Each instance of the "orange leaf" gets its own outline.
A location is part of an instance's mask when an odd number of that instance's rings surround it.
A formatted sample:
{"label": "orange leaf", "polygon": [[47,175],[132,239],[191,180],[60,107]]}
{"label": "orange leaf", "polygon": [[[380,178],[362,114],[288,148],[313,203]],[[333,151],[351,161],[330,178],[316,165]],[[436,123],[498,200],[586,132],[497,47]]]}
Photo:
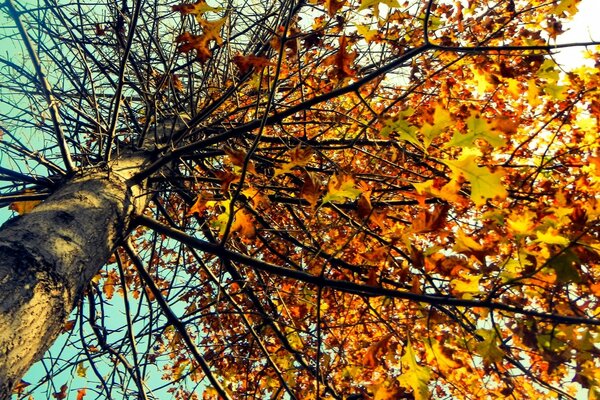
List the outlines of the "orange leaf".
{"label": "orange leaf", "polygon": [[233,63],[237,66],[241,74],[245,74],[251,70],[254,69],[255,72],[257,72],[268,66],[275,65],[271,62],[265,57],[261,57],[252,55],[245,56],[237,55],[232,58]]}
{"label": "orange leaf", "polygon": [[[238,167],[243,168],[245,167],[247,154],[242,150],[236,150],[225,146],[224,151],[229,158],[232,164]],[[248,161],[247,166],[247,171],[252,174],[256,175],[256,171],[252,161]]]}
{"label": "orange leaf", "polygon": [[12,393],[15,394],[19,395],[22,394],[22,393],[26,387],[30,385],[31,384],[23,380],[20,380],[13,388]]}
{"label": "orange leaf", "polygon": [[357,212],[360,218],[364,219],[370,216],[373,209],[371,203],[370,197],[371,193],[370,191],[362,192],[358,200],[357,208]]}
{"label": "orange leaf", "polygon": [[304,183],[300,192],[300,197],[308,201],[310,205],[314,208],[318,202],[321,193],[319,187],[319,185],[316,180],[314,176],[307,172],[306,171],[305,176]]}
{"label": "orange leaf", "polygon": [[347,0],[326,0],[325,5],[326,5],[327,13],[332,17],[345,5],[346,1]]}
{"label": "orange leaf", "polygon": [[69,320],[64,323],[62,330],[63,334],[65,332],[71,331],[74,327],[75,323],[75,320],[71,319],[73,320]]}
{"label": "orange leaf", "polygon": [[243,210],[239,210],[235,215],[235,219],[232,225],[231,230],[233,232],[239,232],[240,235],[246,237],[251,238],[255,236],[255,229],[254,222],[250,214]]}
{"label": "orange leaf", "polygon": [[328,57],[324,61],[324,65],[330,65],[334,67],[334,75],[341,79],[348,77],[351,77],[355,75],[355,71],[352,67],[352,65],[357,56],[357,52],[348,52],[348,42],[347,37],[344,35],[340,37],[340,47],[338,51],[334,54]]}
{"label": "orange leaf", "polygon": [[[23,215],[28,213],[39,204],[41,203],[41,200],[25,200],[23,201],[19,201],[13,202],[9,205],[9,209],[10,209],[16,212],[20,215]],[[34,190],[28,189],[22,192],[24,195],[28,194],[32,194],[36,193]]]}
{"label": "orange leaf", "polygon": [[363,366],[368,367],[375,368],[379,363],[377,358],[380,350],[385,351],[390,340],[393,336],[392,332],[377,342],[373,343],[367,350],[363,359]]}
{"label": "orange leaf", "polygon": [[79,389],[77,392],[77,396],[76,400],[83,400],[86,394],[86,390],[85,388],[83,389]]}
{"label": "orange leaf", "polygon": [[114,293],[115,287],[115,280],[113,276],[113,271],[109,272],[103,286],[103,291],[107,298],[110,299],[112,298]]}

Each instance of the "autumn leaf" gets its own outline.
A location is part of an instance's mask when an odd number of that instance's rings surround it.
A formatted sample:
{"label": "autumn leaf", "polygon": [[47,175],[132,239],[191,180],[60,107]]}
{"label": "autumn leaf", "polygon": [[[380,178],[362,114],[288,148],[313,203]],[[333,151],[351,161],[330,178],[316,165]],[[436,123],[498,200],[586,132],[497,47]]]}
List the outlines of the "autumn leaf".
{"label": "autumn leaf", "polygon": [[426,351],[426,355],[428,363],[432,364],[437,366],[440,371],[445,374],[451,373],[453,369],[457,368],[460,364],[455,361],[448,355],[449,351],[436,339],[429,339],[425,341]]}
{"label": "autumn leaf", "polygon": [[83,400],[86,394],[86,389],[84,388],[82,389],[78,389],[77,394],[76,400]]}
{"label": "autumn leaf", "polygon": [[379,352],[385,353],[387,347],[390,340],[393,336],[393,333],[390,333],[378,341],[370,345],[367,350],[363,358],[362,362],[363,366],[371,368],[375,368],[379,364],[378,357]]}
{"label": "autumn leaf", "polygon": [[115,288],[115,284],[114,271],[109,271],[103,285],[103,291],[106,296],[107,299],[111,299],[113,296]]}
{"label": "autumn leaf", "polygon": [[368,42],[370,42],[376,39],[379,35],[379,33],[377,29],[372,29],[367,25],[358,24],[356,25],[357,33],[361,36]]}
{"label": "autumn leaf", "polygon": [[235,214],[234,221],[231,227],[231,232],[238,232],[241,236],[249,238],[253,238],[255,235],[255,223],[252,217],[249,213],[242,209],[239,209]]}
{"label": "autumn leaf", "polygon": [[448,111],[443,105],[438,103],[434,108],[433,117],[433,125],[428,123],[424,123],[421,129],[421,133],[423,136],[424,148],[427,149],[430,145],[433,140],[439,136],[448,128],[454,125],[453,119],[451,115]]}
{"label": "autumn leaf", "polygon": [[488,365],[497,362],[501,361],[504,355],[502,351],[498,346],[498,339],[495,330],[491,329],[477,329],[476,332],[483,340],[477,342],[475,346],[475,352],[482,357],[484,364]]}
{"label": "autumn leaf", "polygon": [[232,62],[237,66],[239,70],[242,75],[252,70],[255,72],[259,72],[266,67],[276,65],[267,59],[269,58],[264,57],[249,55],[247,56],[237,55],[233,57]]}
{"label": "autumn leaf", "polygon": [[246,166],[248,173],[256,175],[256,171],[253,163],[250,159],[247,164],[246,161],[247,153],[242,150],[230,148],[225,146],[224,151],[233,165],[242,169]]}
{"label": "autumn leaf", "polygon": [[502,182],[502,177],[505,175],[500,171],[491,172],[488,167],[481,167],[477,165],[477,161],[478,156],[476,152],[471,152],[465,149],[458,160],[440,160],[450,168],[452,172],[453,180],[459,180],[461,177],[471,183],[471,192],[470,196],[473,202],[479,206],[485,204],[488,199],[496,199],[501,200],[505,198],[508,194]]}
{"label": "autumn leaf", "polygon": [[362,193],[361,189],[357,188],[353,178],[348,175],[333,175],[329,181],[327,188],[327,193],[322,200],[322,204],[325,204],[329,202],[342,202],[348,199],[354,200]]}
{"label": "autumn leaf", "polygon": [[312,148],[308,147],[303,148],[299,145],[287,153],[290,158],[290,162],[283,164],[281,168],[276,168],[274,176],[276,176],[291,172],[294,168],[299,167],[304,167],[309,163],[312,158],[314,152]]}
{"label": "autumn leaf", "polygon": [[326,58],[323,62],[325,66],[334,66],[333,74],[336,78],[341,79],[355,76],[356,72],[353,67],[353,64],[357,56],[357,53],[348,51],[349,44],[346,36],[342,35],[339,40],[339,48],[336,53]]}
{"label": "autumn leaf", "polygon": [[396,8],[400,7],[398,0],[361,0],[360,6],[356,11],[361,11],[371,7],[375,16],[378,17],[379,15],[379,6],[382,4],[390,8]]}
{"label": "autumn leaf", "polygon": [[220,35],[220,31],[227,19],[226,17],[213,21],[209,21],[198,17],[198,22],[204,32],[200,35],[194,35],[189,32],[185,32],[178,36],[175,40],[178,45],[177,51],[181,53],[187,53],[196,50],[196,59],[198,59],[202,64],[212,57],[212,51],[209,47],[214,40],[218,46],[223,45],[223,40]]}
{"label": "autumn leaf", "polygon": [[484,140],[490,145],[494,147],[500,147],[505,145],[506,143],[505,139],[500,134],[501,130],[512,132],[515,128],[510,125],[506,118],[499,118],[495,124],[483,118],[478,113],[474,112],[467,120],[467,133],[463,134],[457,131],[454,134],[451,140],[445,144],[446,147],[455,146],[463,148],[468,148],[475,147],[478,140]]}
{"label": "autumn leaf", "polygon": [[205,0],[199,0],[192,4],[185,4],[173,5],[172,8],[173,11],[179,11],[182,15],[186,15],[190,14],[195,16],[198,22],[205,13],[210,12],[218,12],[224,9],[221,7],[213,7],[208,5]]}
{"label": "autumn leaf", "polygon": [[67,394],[68,386],[65,384],[63,384],[60,388],[60,392],[54,392],[52,396],[56,399],[65,399],[67,398]]}
{"label": "autumn leaf", "polygon": [[70,331],[74,328],[76,320],[72,319],[68,320],[64,323],[62,330],[63,334],[64,332],[68,332]]}
{"label": "autumn leaf", "polygon": [[76,372],[79,377],[81,377],[85,378],[87,374],[87,368],[85,367],[84,366],[83,362],[79,362],[77,365]]}
{"label": "autumn leaf", "polygon": [[346,1],[347,0],[325,0],[325,4],[327,11],[328,15],[332,17],[345,5]]}
{"label": "autumn leaf", "polygon": [[[9,209],[10,209],[16,212],[20,215],[24,215],[30,213],[35,207],[41,203],[41,200],[25,200],[23,201],[17,201],[13,202],[9,205]],[[23,191],[23,195],[32,194],[36,193],[35,190],[28,189]]]}
{"label": "autumn leaf", "polygon": [[317,180],[315,176],[305,171],[304,178],[304,182],[300,192],[300,198],[304,199],[314,208],[315,208],[321,194],[320,185]]}
{"label": "autumn leaf", "polygon": [[431,378],[431,372],[429,368],[421,366],[418,363],[410,340],[409,339],[405,347],[405,353],[401,359],[403,368],[402,373],[398,378],[398,381],[402,387],[408,388],[413,390],[413,394],[416,400],[424,400],[429,399],[429,392],[428,385]]}

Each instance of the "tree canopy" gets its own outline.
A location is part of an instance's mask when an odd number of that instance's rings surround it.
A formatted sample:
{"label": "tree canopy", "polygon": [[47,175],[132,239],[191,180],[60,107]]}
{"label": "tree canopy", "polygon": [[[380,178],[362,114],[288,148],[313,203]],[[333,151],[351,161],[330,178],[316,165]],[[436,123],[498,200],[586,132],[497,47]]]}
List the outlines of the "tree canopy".
{"label": "tree canopy", "polygon": [[[600,140],[600,55],[593,41],[556,45],[565,21],[575,16],[579,0],[346,0],[114,1],[6,0],[0,7],[4,26],[0,39],[14,48],[0,57],[0,203],[25,218],[42,200],[91,170],[107,172],[134,151],[148,161],[133,171],[131,180],[143,187],[146,205],[106,263],[80,296],[56,348],[42,360],[45,373],[16,385],[16,398],[139,399],[287,399],[572,398],[581,393],[600,399]],[[589,63],[566,71],[552,57],[558,47],[587,46]]]}

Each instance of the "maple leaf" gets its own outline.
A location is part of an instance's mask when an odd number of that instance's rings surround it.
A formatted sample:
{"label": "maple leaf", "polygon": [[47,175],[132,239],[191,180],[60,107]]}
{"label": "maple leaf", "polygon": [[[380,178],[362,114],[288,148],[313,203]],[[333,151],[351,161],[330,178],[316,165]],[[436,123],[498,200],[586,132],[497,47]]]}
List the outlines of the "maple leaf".
{"label": "maple leaf", "polygon": [[288,153],[291,159],[290,162],[283,164],[281,168],[276,168],[274,176],[276,176],[291,172],[295,167],[303,167],[307,165],[310,161],[315,151],[310,147],[303,148],[299,145]]}
{"label": "maple leaf", "polygon": [[329,202],[338,202],[343,201],[346,199],[355,199],[363,192],[355,186],[354,179],[348,175],[333,175],[328,183],[327,192],[322,201],[322,205]]}
{"label": "maple leaf", "polygon": [[363,358],[362,362],[363,366],[371,368],[375,368],[379,364],[378,359],[378,355],[379,351],[384,352],[387,347],[390,340],[393,336],[393,333],[390,333],[378,341],[370,345],[367,350]]}
{"label": "maple leaf", "polygon": [[[41,200],[26,200],[22,201],[17,201],[10,203],[9,208],[10,209],[16,212],[20,215],[24,215],[30,213],[35,207],[41,203]],[[24,195],[37,193],[34,191],[36,190],[28,189],[22,192]]]}
{"label": "maple leaf", "polygon": [[225,146],[224,151],[228,157],[231,163],[237,167],[242,168],[246,167],[248,172],[248,173],[256,175],[257,173],[255,169],[254,165],[252,161],[248,161],[246,164],[247,153],[242,150],[234,149]]}
{"label": "maple leaf", "polygon": [[444,347],[438,340],[434,339],[429,339],[425,342],[426,348],[426,356],[429,363],[437,364],[439,370],[443,373],[449,373],[455,368],[459,367],[459,364],[447,355],[447,351]]}
{"label": "maple leaf", "polygon": [[82,389],[78,389],[77,394],[76,400],[83,400],[86,394],[86,389],[84,388]]}
{"label": "maple leaf", "polygon": [[315,176],[305,171],[304,178],[304,182],[300,192],[300,198],[307,200],[312,207],[315,208],[318,201],[321,193],[320,189],[320,185],[317,180]]}
{"label": "maple leaf", "polygon": [[467,133],[463,134],[457,131],[455,133],[451,140],[445,144],[446,147],[455,146],[463,148],[473,148],[479,139],[483,139],[493,147],[500,147],[505,145],[506,143],[505,139],[501,137],[498,127],[502,127],[506,130],[512,131],[514,127],[508,124],[510,123],[503,118],[499,119],[495,124],[481,117],[478,112],[473,112],[467,120]]}
{"label": "maple leaf", "polygon": [[491,172],[488,167],[478,167],[476,160],[478,157],[477,153],[468,151],[465,149],[458,160],[440,160],[450,168],[453,176],[453,180],[457,180],[463,177],[471,184],[471,192],[470,197],[477,206],[485,204],[488,199],[504,199],[508,194],[502,183],[502,177],[505,175],[500,171]]}
{"label": "maple leaf", "polygon": [[332,17],[345,5],[346,1],[347,0],[325,0],[325,4],[327,11],[328,15]]}
{"label": "maple leaf", "polygon": [[413,394],[416,400],[424,400],[429,399],[429,393],[428,384],[431,378],[431,372],[429,368],[421,366],[418,363],[410,341],[409,339],[405,347],[405,353],[401,358],[403,370],[401,375],[397,378],[400,385],[413,390]]}
{"label": "maple leaf", "polygon": [[488,365],[502,360],[504,354],[498,346],[498,340],[496,331],[492,329],[477,329],[476,332],[483,340],[477,342],[475,346],[475,350],[483,359],[484,364]]}
{"label": "maple leaf", "polygon": [[185,32],[178,36],[175,40],[178,45],[177,51],[181,53],[187,53],[196,50],[196,57],[202,64],[212,57],[212,50],[208,47],[211,45],[211,41],[215,41],[218,46],[223,45],[223,40],[220,35],[220,31],[227,19],[227,17],[223,18],[215,21],[209,21],[201,18],[197,19],[199,24],[202,28],[204,32],[200,35],[195,35],[188,32]]}
{"label": "maple leaf", "polygon": [[328,57],[323,61],[323,65],[328,66],[334,66],[333,74],[336,78],[341,79],[355,76],[356,72],[353,68],[353,64],[357,56],[357,53],[348,51],[349,44],[346,36],[342,35],[339,40],[339,48],[336,53]]}
{"label": "maple leaf", "polygon": [[381,4],[385,5],[390,8],[396,8],[400,7],[398,0],[361,0],[361,4],[357,11],[361,11],[372,7],[373,13],[376,17],[379,17],[379,7]]}
{"label": "maple leaf", "polygon": [[254,72],[258,72],[267,66],[271,66],[276,65],[264,57],[257,56],[251,55],[245,56],[237,55],[233,57],[232,61],[238,68],[241,74],[245,74],[251,70],[254,70]]}
{"label": "maple leaf", "polygon": [[379,35],[379,34],[378,30],[374,29],[370,29],[369,25],[356,24],[357,33],[363,37],[367,42],[370,42],[376,39]]}
{"label": "maple leaf", "polygon": [[242,209],[239,209],[235,214],[234,221],[231,227],[231,232],[238,232],[241,236],[249,238],[253,238],[255,235],[255,224],[252,217],[249,213]]}
{"label": "maple leaf", "polygon": [[173,11],[179,11],[182,15],[186,15],[190,14],[195,16],[198,22],[200,23],[201,16],[208,12],[218,12],[224,9],[221,7],[213,7],[208,5],[205,0],[199,0],[193,4],[185,4],[173,5],[172,8]]}
{"label": "maple leaf", "polygon": [[453,118],[446,108],[441,104],[437,103],[434,109],[433,118],[433,125],[426,123],[423,125],[420,131],[423,136],[424,140],[424,149],[428,148],[432,141],[445,131],[446,129],[454,124]]}
{"label": "maple leaf", "polygon": [[68,398],[67,397],[67,393],[68,387],[66,384],[63,384],[60,388],[60,392],[56,392],[52,395],[54,398],[59,400]]}

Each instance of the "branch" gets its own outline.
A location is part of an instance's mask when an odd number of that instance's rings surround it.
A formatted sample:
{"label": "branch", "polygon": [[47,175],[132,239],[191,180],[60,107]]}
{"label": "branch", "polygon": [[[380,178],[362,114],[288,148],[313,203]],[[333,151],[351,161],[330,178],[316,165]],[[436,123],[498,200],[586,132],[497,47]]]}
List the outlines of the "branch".
{"label": "branch", "polygon": [[600,326],[600,319],[596,319],[568,316],[525,309],[489,300],[473,300],[461,299],[449,296],[428,295],[396,290],[375,286],[359,284],[347,281],[336,280],[312,275],[303,271],[294,270],[269,263],[238,253],[217,245],[192,237],[185,233],[146,216],[138,216],[135,222],[157,231],[196,249],[218,256],[223,259],[229,260],[243,264],[256,269],[277,275],[316,285],[318,287],[327,287],[347,293],[371,297],[386,297],[402,299],[437,306],[441,305],[486,308],[490,310],[500,310],[522,315],[544,319],[563,324],[576,324]]}
{"label": "branch", "polygon": [[34,67],[48,106],[62,157],[65,166],[68,173],[72,173],[75,169],[70,153],[66,143],[65,135],[60,123],[60,118],[58,108],[58,101],[55,97],[49,82],[41,66],[41,62],[34,49],[33,44],[20,18],[19,12],[15,8],[12,0],[7,0],[4,5],[7,7],[9,14],[15,22],[24,44],[28,52],[31,61]]}

